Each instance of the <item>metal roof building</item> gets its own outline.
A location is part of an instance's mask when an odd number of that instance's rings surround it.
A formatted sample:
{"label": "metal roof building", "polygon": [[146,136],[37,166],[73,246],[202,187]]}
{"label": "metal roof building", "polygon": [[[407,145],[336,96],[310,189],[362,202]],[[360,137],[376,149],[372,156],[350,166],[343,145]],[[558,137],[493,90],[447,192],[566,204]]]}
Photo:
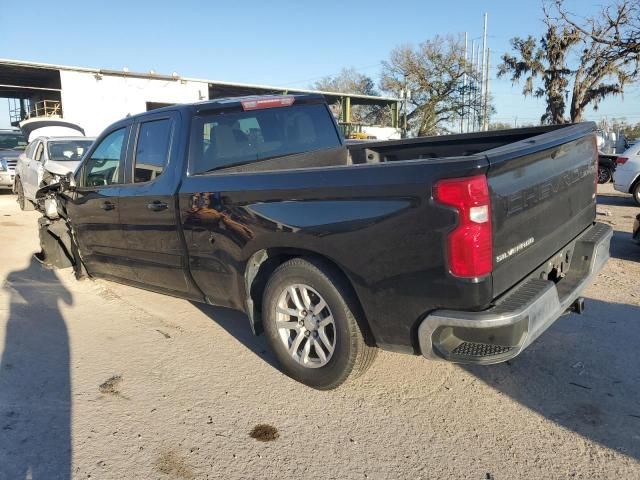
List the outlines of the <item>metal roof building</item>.
{"label": "metal roof building", "polygon": [[151,71],[147,73],[61,65],[6,59],[0,59],[0,97],[10,98],[10,120],[13,126],[27,118],[38,116],[49,116],[60,117],[83,126],[88,135],[97,135],[109,124],[129,114],[133,114],[176,103],[186,103],[232,96],[291,93],[322,93],[330,105],[340,104],[340,123],[351,125],[351,107],[357,105],[378,105],[390,108],[391,126],[396,130],[398,126],[399,100],[393,98],[319,91],[304,89],[231,82],[185,77],[176,74],[162,75]]}

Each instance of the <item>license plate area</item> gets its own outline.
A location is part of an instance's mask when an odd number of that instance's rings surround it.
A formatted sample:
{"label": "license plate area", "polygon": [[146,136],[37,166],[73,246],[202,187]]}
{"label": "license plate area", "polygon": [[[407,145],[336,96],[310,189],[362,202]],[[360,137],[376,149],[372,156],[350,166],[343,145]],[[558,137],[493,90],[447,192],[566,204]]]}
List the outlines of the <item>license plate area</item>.
{"label": "license plate area", "polygon": [[573,253],[573,245],[571,245],[566,247],[549,259],[547,261],[544,265],[540,267],[537,277],[541,279],[553,281],[556,284],[566,276],[570,269]]}

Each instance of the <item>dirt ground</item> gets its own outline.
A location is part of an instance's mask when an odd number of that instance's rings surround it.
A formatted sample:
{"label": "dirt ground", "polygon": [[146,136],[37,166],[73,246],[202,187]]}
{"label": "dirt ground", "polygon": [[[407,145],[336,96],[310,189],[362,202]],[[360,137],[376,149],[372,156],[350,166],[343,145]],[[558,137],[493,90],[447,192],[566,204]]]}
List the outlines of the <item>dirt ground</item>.
{"label": "dirt ground", "polygon": [[30,259],[38,247],[35,212],[19,212],[13,195],[0,193],[0,355],[0,480],[107,479],[306,478],[339,479],[473,479],[640,478],[640,248],[630,242],[630,229],[638,207],[606,185],[599,196],[598,219],[615,226],[611,261],[589,290],[585,315],[564,315],[521,356],[505,365],[468,368],[383,351],[365,376],[332,392],[317,392],[291,380],[278,371],[262,337],[253,338],[243,315],[102,281],[75,281],[70,271],[47,271]]}

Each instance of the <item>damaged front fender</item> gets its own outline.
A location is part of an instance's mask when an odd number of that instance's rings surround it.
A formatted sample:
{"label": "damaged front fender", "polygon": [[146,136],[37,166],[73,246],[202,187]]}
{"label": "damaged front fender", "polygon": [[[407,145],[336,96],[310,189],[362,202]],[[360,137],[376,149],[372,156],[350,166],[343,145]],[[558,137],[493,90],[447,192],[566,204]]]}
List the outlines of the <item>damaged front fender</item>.
{"label": "damaged front fender", "polygon": [[36,197],[38,202],[39,210],[44,214],[38,221],[39,238],[42,251],[34,256],[37,260],[49,268],[63,268],[74,267],[76,278],[80,279],[86,275],[75,239],[73,230],[68,218],[65,206],[65,192],[72,190],[75,186],[65,179],[58,183],[48,185],[38,190]]}
{"label": "damaged front fender", "polygon": [[35,255],[36,259],[45,265],[50,268],[67,268],[75,265],[74,256],[72,252],[72,242],[71,233],[65,220],[61,218],[51,220],[44,216],[38,219],[39,238],[41,247],[41,252]]}

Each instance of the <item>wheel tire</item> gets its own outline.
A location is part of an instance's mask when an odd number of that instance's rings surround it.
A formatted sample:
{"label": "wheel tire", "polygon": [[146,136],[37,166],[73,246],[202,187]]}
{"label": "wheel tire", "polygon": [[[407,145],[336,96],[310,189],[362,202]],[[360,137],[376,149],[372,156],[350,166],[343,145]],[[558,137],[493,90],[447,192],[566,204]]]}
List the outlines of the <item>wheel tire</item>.
{"label": "wheel tire", "polygon": [[[311,387],[322,390],[334,389],[350,378],[355,378],[364,373],[374,360],[377,350],[372,344],[367,326],[363,322],[358,302],[350,287],[341,274],[329,264],[315,259],[294,258],[277,268],[267,282],[263,296],[262,313],[264,330],[268,341],[283,371],[292,378]],[[279,317],[278,306],[285,299],[293,304],[290,287],[301,293],[300,287],[308,289],[307,299],[312,303],[310,310],[324,300],[327,308],[313,313],[318,314],[318,318],[331,316],[334,322],[327,327],[332,330],[318,336],[320,326],[317,331],[305,331],[313,336],[302,339],[294,354],[302,357],[308,343],[313,344],[307,352],[310,361],[316,362],[314,367],[306,366],[294,358],[285,344],[292,346],[303,332],[307,324],[298,317],[284,314],[280,319],[288,318],[287,324],[296,324],[296,317],[305,327],[293,327],[282,328],[276,325]],[[323,361],[316,349],[320,345],[320,340],[329,337],[334,345],[332,352]],[[302,292],[298,299],[306,304]]]}
{"label": "wheel tire", "polygon": [[636,204],[640,205],[640,180],[635,183],[635,184],[631,189],[631,193]]}
{"label": "wheel tire", "polygon": [[19,206],[22,211],[31,211],[35,209],[34,205],[30,201],[25,198],[22,183],[18,177],[16,180],[16,188],[18,197],[17,199]]}
{"label": "wheel tire", "polygon": [[601,184],[605,184],[611,181],[612,177],[612,173],[610,168],[606,167],[600,167],[599,165],[598,170],[598,183]]}

